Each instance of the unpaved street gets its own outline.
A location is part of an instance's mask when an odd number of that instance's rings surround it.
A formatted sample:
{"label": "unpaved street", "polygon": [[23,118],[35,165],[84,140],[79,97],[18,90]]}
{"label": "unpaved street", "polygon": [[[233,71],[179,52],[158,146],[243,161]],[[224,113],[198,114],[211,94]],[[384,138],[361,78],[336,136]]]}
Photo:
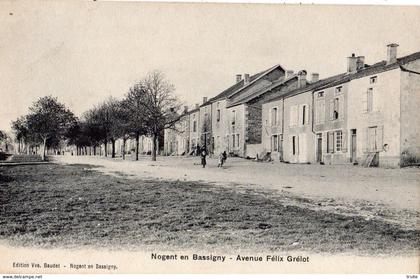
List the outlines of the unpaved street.
{"label": "unpaved street", "polygon": [[304,251],[314,253],[364,255],[413,256],[418,252],[419,230],[391,223],[378,217],[368,218],[359,214],[348,215],[324,208],[323,204],[306,198],[294,197],[284,192],[236,184],[214,185],[206,182],[141,178],[114,171],[112,176],[96,171],[101,167],[85,164],[43,164],[39,165],[0,166],[0,240],[10,245],[19,247],[74,248],[99,248],[143,251],[148,250],[185,250],[194,249],[202,251],[246,251],[250,253],[278,251]]}
{"label": "unpaved street", "polygon": [[420,182],[420,168],[395,169],[367,168],[352,166],[344,166],[300,165],[275,163],[259,163],[238,158],[229,158],[225,167],[217,169],[217,159],[208,159],[208,166],[204,169],[199,166],[199,157],[158,157],[157,162],[152,162],[148,156],[142,156],[139,161],[123,161],[119,158],[115,159],[89,156],[58,156],[54,159],[63,164],[74,163],[82,163],[100,166],[99,171],[113,175],[124,174],[132,178],[152,178],[188,181],[200,181],[209,182],[224,186],[250,188],[263,191],[269,189],[290,198],[288,202],[303,207],[318,210],[327,210],[344,214],[363,216],[367,219],[381,219],[410,228],[416,228],[419,218]]}

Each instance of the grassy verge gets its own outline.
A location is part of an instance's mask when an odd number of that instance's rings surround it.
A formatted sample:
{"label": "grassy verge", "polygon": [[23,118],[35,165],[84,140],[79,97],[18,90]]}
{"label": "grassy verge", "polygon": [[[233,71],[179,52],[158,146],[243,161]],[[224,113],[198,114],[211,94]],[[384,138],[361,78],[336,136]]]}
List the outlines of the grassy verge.
{"label": "grassy verge", "polygon": [[199,182],[148,180],[130,179],[105,175],[91,169],[90,165],[60,165],[50,164],[0,167],[0,238],[5,239],[14,245],[26,245],[46,247],[100,247],[122,249],[192,249],[230,251],[236,250],[261,252],[301,250],[334,253],[348,252],[362,254],[399,254],[416,253],[419,246],[420,230],[407,230],[379,220],[366,220],[361,217],[350,217],[318,210],[313,210],[284,204],[278,195],[261,194],[253,189],[239,190],[234,187],[219,187]]}

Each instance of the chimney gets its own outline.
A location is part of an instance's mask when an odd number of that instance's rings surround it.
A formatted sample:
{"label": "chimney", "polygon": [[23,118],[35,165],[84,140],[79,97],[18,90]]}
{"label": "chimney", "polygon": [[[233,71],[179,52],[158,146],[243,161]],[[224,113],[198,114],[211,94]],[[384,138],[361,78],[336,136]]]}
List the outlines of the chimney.
{"label": "chimney", "polygon": [[195,105],[196,110],[198,107],[199,109],[199,104],[197,102]]}
{"label": "chimney", "polygon": [[242,79],[242,75],[241,74],[237,74],[236,77],[236,83],[240,82]]}
{"label": "chimney", "polygon": [[244,74],[244,84],[248,84],[250,81],[250,75],[248,74]]}
{"label": "chimney", "polygon": [[396,62],[397,60],[397,48],[399,45],[395,43],[392,43],[387,45],[387,57],[386,64],[390,64]]}
{"label": "chimney", "polygon": [[284,78],[290,78],[294,73],[294,71],[292,70],[287,70],[286,73],[286,77]]}
{"label": "chimney", "polygon": [[306,84],[306,77],[307,73],[306,70],[302,70],[298,72],[298,88],[301,88],[305,86]]}
{"label": "chimney", "polygon": [[203,104],[207,102],[207,97],[203,97]]}
{"label": "chimney", "polygon": [[184,113],[187,113],[188,111],[188,106],[184,106]]}
{"label": "chimney", "polygon": [[319,81],[319,73],[312,73],[311,78],[311,82],[313,83]]}
{"label": "chimney", "polygon": [[347,58],[347,73],[352,73],[356,72],[357,68],[357,58],[353,52],[352,56],[348,57]]}
{"label": "chimney", "polygon": [[359,70],[363,68],[365,64],[364,62],[365,58],[364,56],[357,56],[356,66],[356,70]]}

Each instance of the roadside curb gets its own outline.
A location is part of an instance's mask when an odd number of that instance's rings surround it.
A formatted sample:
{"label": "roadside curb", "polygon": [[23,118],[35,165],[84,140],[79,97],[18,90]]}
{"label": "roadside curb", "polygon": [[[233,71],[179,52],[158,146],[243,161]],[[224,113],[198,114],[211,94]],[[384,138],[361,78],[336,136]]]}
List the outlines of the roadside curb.
{"label": "roadside curb", "polygon": [[0,166],[12,166],[27,165],[31,165],[48,164],[52,164],[55,162],[14,162],[6,163],[2,162],[4,163],[0,163]]}

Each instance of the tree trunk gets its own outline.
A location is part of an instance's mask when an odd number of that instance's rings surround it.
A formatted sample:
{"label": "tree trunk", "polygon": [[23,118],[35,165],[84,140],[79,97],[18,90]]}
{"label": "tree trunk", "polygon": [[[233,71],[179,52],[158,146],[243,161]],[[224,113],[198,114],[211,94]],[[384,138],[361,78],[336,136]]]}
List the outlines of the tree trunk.
{"label": "tree trunk", "polygon": [[123,138],[122,153],[122,157],[124,161],[125,159],[125,150],[126,142],[126,138]]}
{"label": "tree trunk", "polygon": [[135,160],[138,161],[139,159],[139,138],[140,136],[138,132],[136,135],[136,143],[135,154],[136,152],[135,156]]}
{"label": "tree trunk", "polygon": [[46,140],[48,139],[44,138],[43,140],[43,144],[42,157],[42,161],[45,161],[46,155]]}
{"label": "tree trunk", "polygon": [[157,149],[157,145],[156,140],[157,142],[157,136],[154,134],[153,133],[152,140],[152,161],[156,161]]}
{"label": "tree trunk", "polygon": [[93,155],[96,156],[96,145],[94,145],[93,148]]}
{"label": "tree trunk", "polygon": [[112,146],[111,157],[114,158],[115,158],[115,139],[112,139],[111,142]]}
{"label": "tree trunk", "polygon": [[105,157],[107,157],[107,149],[108,151],[107,144],[107,140],[105,140],[104,145],[104,149]]}

